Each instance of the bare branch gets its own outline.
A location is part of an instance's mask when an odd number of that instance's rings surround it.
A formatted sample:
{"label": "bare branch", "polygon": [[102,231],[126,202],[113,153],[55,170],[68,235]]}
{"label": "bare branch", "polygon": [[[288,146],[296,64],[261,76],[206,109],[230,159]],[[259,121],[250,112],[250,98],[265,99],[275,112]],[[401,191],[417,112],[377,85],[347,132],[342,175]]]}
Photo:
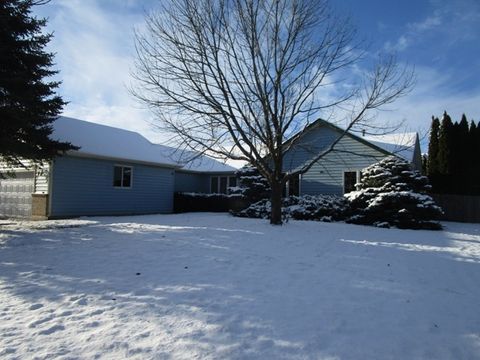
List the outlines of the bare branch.
{"label": "bare branch", "polygon": [[[413,83],[413,73],[406,67],[400,69],[394,57],[380,60],[371,73],[361,82],[350,81],[345,75],[343,80],[338,77],[360,62],[365,53],[349,20],[335,16],[326,0],[168,0],[161,9],[147,16],[145,32],[136,32],[136,61],[133,75],[139,85],[131,91],[137,99],[148,106],[158,116],[158,126],[172,134],[172,139],[186,149],[208,154],[221,158],[242,159],[257,167],[275,189],[286,182],[293,174],[306,172],[317,162],[335,149],[344,135],[358,127],[369,127],[369,113],[391,103],[409,90]],[[298,130],[300,135],[307,131],[313,120],[328,112],[335,113],[339,109],[351,109],[343,133],[321,152],[314,154],[308,163],[293,172],[283,173],[284,154],[295,151],[295,141],[286,141]]]}

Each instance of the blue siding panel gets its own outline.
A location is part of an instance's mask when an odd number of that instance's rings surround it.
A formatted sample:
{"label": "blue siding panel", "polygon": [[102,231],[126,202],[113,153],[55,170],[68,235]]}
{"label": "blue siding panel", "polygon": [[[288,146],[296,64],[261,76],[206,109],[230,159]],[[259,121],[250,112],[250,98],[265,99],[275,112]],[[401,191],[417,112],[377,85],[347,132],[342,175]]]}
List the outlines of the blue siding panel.
{"label": "blue siding panel", "polygon": [[[169,213],[173,211],[174,169],[150,166],[118,161],[113,161],[64,156],[56,159],[52,169],[51,217],[91,215],[139,214],[144,213]],[[133,169],[132,188],[113,188],[113,174],[115,165],[131,166]]]}

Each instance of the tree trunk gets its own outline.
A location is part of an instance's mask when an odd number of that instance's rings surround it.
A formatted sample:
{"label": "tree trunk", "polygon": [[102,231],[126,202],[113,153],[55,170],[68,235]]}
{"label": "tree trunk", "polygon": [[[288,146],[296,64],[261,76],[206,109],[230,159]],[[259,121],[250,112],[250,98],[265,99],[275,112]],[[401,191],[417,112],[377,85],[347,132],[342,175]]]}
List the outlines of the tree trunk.
{"label": "tree trunk", "polygon": [[275,182],[271,184],[271,208],[270,223],[274,225],[281,225],[282,223],[282,180],[275,180]]}

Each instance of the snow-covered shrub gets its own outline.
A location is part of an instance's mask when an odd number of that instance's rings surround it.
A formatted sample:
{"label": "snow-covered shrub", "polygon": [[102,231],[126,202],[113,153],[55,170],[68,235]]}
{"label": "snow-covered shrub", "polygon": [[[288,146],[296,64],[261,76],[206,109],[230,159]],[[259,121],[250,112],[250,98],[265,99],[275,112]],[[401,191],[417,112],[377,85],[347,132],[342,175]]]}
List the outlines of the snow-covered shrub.
{"label": "snow-covered shrub", "polygon": [[261,200],[269,198],[271,190],[267,180],[252,166],[245,166],[236,172],[238,186],[229,189],[231,194],[237,196],[236,200],[230,202],[230,212],[235,215],[239,212],[245,209],[251,205]]}
{"label": "snow-covered shrub", "polygon": [[234,188],[230,188],[230,191],[232,194],[239,195],[246,199],[249,204],[257,202],[260,200],[265,199],[270,197],[270,192],[271,190],[267,180],[263,176],[259,174],[258,170],[251,166],[245,166],[237,171],[236,174],[238,181],[238,185]]}
{"label": "snow-covered shrub", "polygon": [[359,224],[371,224],[381,227],[395,226],[399,228],[424,229],[441,229],[441,225],[437,221],[443,213],[441,209],[427,193],[430,188],[427,178],[411,168],[407,162],[394,156],[390,156],[368,167],[362,171],[360,183],[358,184],[358,190],[344,195],[349,201],[354,215],[348,218],[347,222]]}
{"label": "snow-covered shrub", "polygon": [[[282,200],[282,215],[286,218],[290,218],[298,220],[306,220],[335,221],[344,219],[349,212],[348,201],[342,197],[330,195],[325,195],[315,196],[306,195],[302,196],[290,196]],[[247,208],[234,214],[236,216],[254,218],[267,218],[270,216],[271,206],[270,200],[264,199],[251,205]]]}

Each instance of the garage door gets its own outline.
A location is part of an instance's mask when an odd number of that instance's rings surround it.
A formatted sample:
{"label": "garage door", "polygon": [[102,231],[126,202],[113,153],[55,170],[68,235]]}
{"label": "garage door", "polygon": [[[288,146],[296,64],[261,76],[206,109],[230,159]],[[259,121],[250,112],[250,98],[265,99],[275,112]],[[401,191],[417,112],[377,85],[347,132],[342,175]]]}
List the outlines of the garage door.
{"label": "garage door", "polygon": [[34,190],[34,172],[17,172],[15,178],[8,178],[4,179],[0,178],[0,217],[30,217],[32,209],[32,194]]}

